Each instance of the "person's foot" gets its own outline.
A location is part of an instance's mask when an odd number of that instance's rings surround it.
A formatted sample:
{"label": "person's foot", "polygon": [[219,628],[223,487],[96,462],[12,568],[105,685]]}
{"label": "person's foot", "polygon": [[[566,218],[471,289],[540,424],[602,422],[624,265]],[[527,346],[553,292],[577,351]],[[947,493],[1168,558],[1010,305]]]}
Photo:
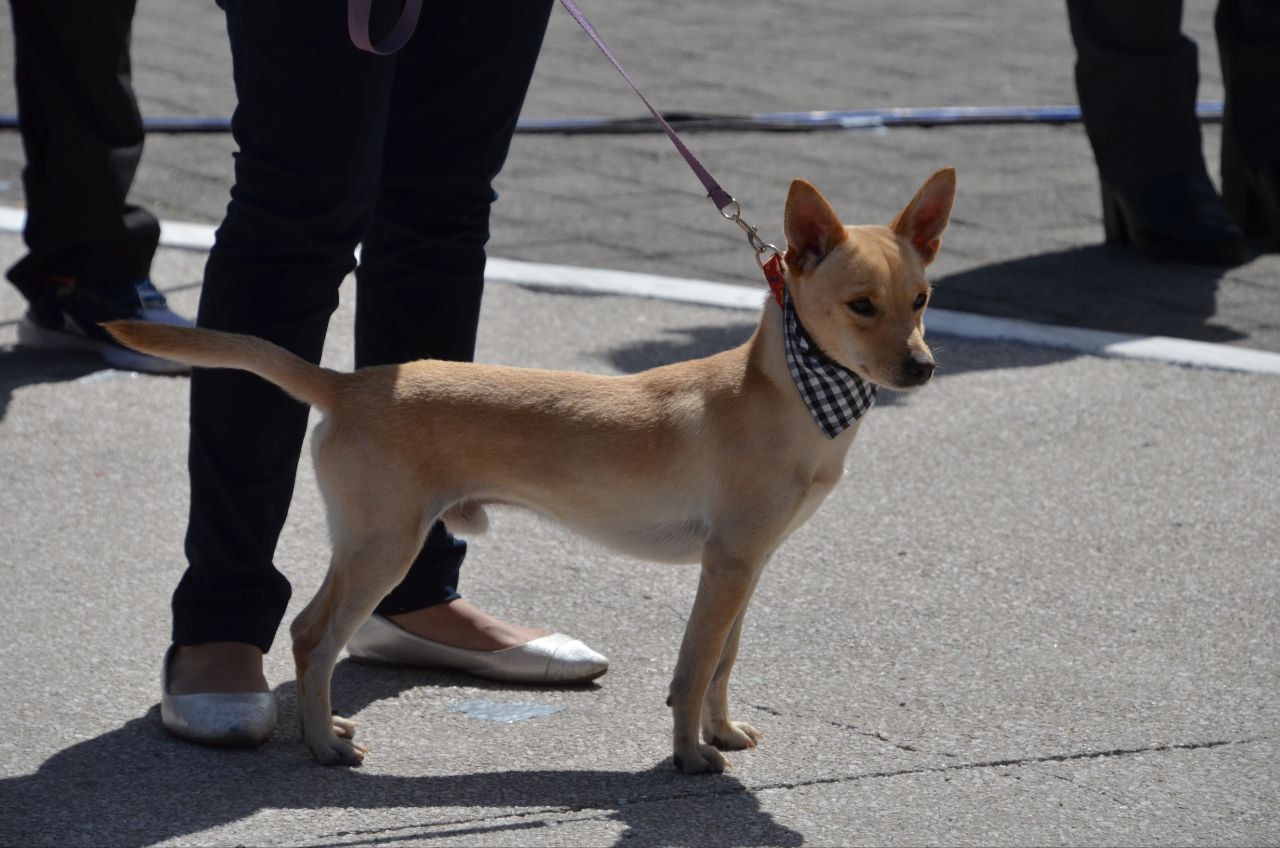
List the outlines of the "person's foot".
{"label": "person's foot", "polygon": [[1237,138],[1236,121],[1232,119],[1230,102],[1228,101],[1222,127],[1221,152],[1221,177],[1223,202],[1240,229],[1249,236],[1266,238],[1271,249],[1280,248],[1280,158],[1274,148],[1267,154],[1260,150],[1262,161],[1246,162]]}
{"label": "person's foot", "polygon": [[189,646],[176,646],[168,671],[168,695],[179,695],[215,693],[266,693],[270,690],[263,672],[263,652],[255,646],[246,643],[225,641]]}
{"label": "person's foot", "polygon": [[193,646],[172,646],[165,655],[162,667],[160,716],[163,727],[175,736],[202,744],[222,746],[245,747],[260,745],[270,737],[276,722],[276,703],[262,672],[262,653],[256,646],[235,642],[216,642]]}
{"label": "person's foot", "polygon": [[495,651],[522,645],[540,637],[551,635],[552,630],[526,627],[499,620],[480,610],[464,599],[456,599],[404,614],[388,616],[389,620],[411,634],[451,647],[476,651]]}
{"label": "person's foot", "polygon": [[360,627],[347,646],[348,654],[357,661],[416,667],[439,667],[463,670],[482,677],[520,683],[561,685],[587,682],[606,673],[609,660],[583,643],[564,634],[510,624],[482,612],[461,599],[386,618],[375,613]]}
{"label": "person's foot", "polygon": [[136,352],[120,344],[99,325],[103,322],[126,319],[147,321],[178,326],[192,326],[192,322],[172,311],[164,297],[148,279],[116,286],[85,286],[69,278],[56,278],[48,281],[18,325],[18,345],[30,348],[90,352],[114,368],[152,373],[187,373],[190,366]]}
{"label": "person's foot", "polygon": [[1127,244],[1149,259],[1233,266],[1243,262],[1246,255],[1244,235],[1233,221],[1202,166],[1190,171],[1167,175],[1136,185],[1121,187],[1103,183],[1102,190],[1104,226],[1106,241],[1111,244]]}
{"label": "person's foot", "polygon": [[[263,653],[253,644],[226,641],[176,647],[169,669],[168,690],[171,695],[214,693],[266,692],[271,691],[263,673]],[[502,621],[480,610],[463,598],[400,615],[389,616],[390,620],[408,633],[446,646],[473,651],[491,652],[518,646],[552,634],[551,630],[525,627]]]}
{"label": "person's foot", "polygon": [[1224,151],[1223,162],[1223,200],[1235,221],[1247,235],[1264,237],[1270,240],[1273,246],[1280,247],[1280,159],[1254,167],[1249,167],[1237,162],[1229,163]]}

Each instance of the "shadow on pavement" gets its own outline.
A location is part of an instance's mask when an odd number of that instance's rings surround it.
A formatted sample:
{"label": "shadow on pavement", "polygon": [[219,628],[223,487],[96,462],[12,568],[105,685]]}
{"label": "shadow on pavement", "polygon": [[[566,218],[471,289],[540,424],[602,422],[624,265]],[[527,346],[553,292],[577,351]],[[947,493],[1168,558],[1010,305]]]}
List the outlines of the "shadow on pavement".
{"label": "shadow on pavement", "polygon": [[656,367],[708,356],[740,346],[748,340],[756,328],[756,319],[748,321],[735,320],[731,323],[709,325],[660,331],[662,336],[638,341],[610,349],[603,354],[603,359],[624,374],[632,374]]}
{"label": "shadow on pavement", "polygon": [[1246,328],[1216,324],[1218,284],[1229,269],[1143,260],[1131,251],[1096,245],[1028,256],[977,268],[934,280],[933,307],[1000,317],[1142,335],[1160,335],[1211,342],[1235,341],[1250,336]]}
{"label": "shadow on pavement", "polygon": [[[701,326],[668,330],[665,337],[645,340],[614,348],[603,354],[603,359],[624,373],[635,373],[654,367],[706,356],[733,348],[747,341],[756,327],[755,323],[735,322],[731,324]],[[961,344],[949,336],[929,336],[929,342],[939,366],[935,379],[944,379],[969,372],[1000,369],[1039,367],[1073,359],[1080,354],[1069,350],[1033,346],[1014,342],[963,342],[965,348],[955,351]],[[881,390],[877,403],[882,406],[903,402],[910,393]]]}
{"label": "shadow on pavement", "polygon": [[[1098,245],[1035,255],[985,266],[934,280],[933,307],[1052,324],[1075,326],[1140,335],[1158,335],[1220,343],[1252,337],[1247,329],[1272,330],[1262,322],[1255,328],[1234,328],[1215,323],[1217,291],[1226,269],[1173,263],[1156,263],[1142,259],[1130,251]],[[668,330],[664,336],[623,345],[604,352],[603,359],[624,373],[634,373],[650,368],[713,354],[745,343],[756,326],[754,319]],[[1077,352],[1010,342],[962,342],[934,333],[928,337],[939,365],[938,379],[976,371],[1044,366],[1077,358]],[[906,395],[884,390],[878,402],[884,406],[901,402]]]}
{"label": "shadow on pavement", "polygon": [[[617,844],[657,844],[678,846],[801,845],[802,835],[773,821],[746,786],[728,775],[689,777],[674,772],[669,759],[641,772],[538,769],[412,777],[379,775],[356,769],[319,767],[309,758],[296,731],[296,687],[291,681],[276,688],[280,722],[272,739],[261,750],[219,750],[174,740],[162,729],[156,708],[110,732],[69,747],[46,760],[34,774],[0,780],[0,832],[6,845],[138,845],[178,839],[245,819],[263,810],[292,810],[405,808],[396,825],[360,828],[369,821],[355,815],[348,826],[310,844],[366,845],[516,832],[548,826],[557,817],[620,821],[626,828]],[[335,710],[347,716],[423,682],[421,675],[348,663],[339,663],[334,678]],[[444,823],[427,814],[415,822],[415,808],[478,808],[474,816],[452,812]],[[508,815],[494,808],[516,808]],[[670,805],[681,801],[678,814]]]}
{"label": "shadow on pavement", "polygon": [[13,394],[19,389],[31,385],[74,381],[108,369],[98,357],[88,354],[35,350],[16,348],[0,349],[0,422],[4,419]]}

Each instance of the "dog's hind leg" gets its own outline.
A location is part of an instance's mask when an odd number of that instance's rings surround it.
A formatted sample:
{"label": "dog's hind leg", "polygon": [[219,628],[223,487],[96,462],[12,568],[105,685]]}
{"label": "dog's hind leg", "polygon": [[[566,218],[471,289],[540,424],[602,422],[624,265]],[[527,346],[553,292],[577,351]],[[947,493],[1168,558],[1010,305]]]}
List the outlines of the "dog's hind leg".
{"label": "dog's hind leg", "polygon": [[368,749],[353,743],[354,723],[331,714],[330,687],[334,662],[353,634],[382,600],[403,578],[424,541],[427,527],[437,514],[400,515],[364,512],[365,519],[377,514],[377,522],[366,524],[356,531],[335,532],[334,552],[329,571],[319,592],[291,625],[299,695],[299,706],[304,742],[321,764],[359,765]]}
{"label": "dog's hind leg", "polygon": [[[668,701],[673,710],[674,726],[674,763],[684,773],[722,772],[728,762],[712,745],[700,743],[698,737],[709,686],[725,655],[730,636],[739,624],[766,557],[735,556],[708,551],[704,553],[700,580],[693,607],[683,639]],[[725,670],[726,676],[736,653],[736,644]]]}

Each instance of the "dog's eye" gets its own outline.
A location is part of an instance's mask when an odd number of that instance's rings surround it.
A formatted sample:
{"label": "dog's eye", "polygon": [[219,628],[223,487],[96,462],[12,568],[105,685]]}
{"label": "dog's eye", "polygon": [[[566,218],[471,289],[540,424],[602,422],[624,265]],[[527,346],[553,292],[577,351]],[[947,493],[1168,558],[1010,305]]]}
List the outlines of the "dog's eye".
{"label": "dog's eye", "polygon": [[913,311],[919,311],[924,308],[928,300],[927,294],[922,292],[918,295],[913,304]]}
{"label": "dog's eye", "polygon": [[863,297],[847,303],[847,307],[856,314],[865,317],[872,317],[875,313],[875,307],[869,298]]}

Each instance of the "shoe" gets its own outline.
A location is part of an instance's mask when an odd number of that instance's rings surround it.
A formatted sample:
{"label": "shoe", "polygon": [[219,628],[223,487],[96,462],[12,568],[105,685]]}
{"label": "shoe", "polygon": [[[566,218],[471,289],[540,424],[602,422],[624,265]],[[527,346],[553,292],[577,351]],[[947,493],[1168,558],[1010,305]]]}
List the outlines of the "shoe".
{"label": "shoe", "polygon": [[414,635],[382,616],[375,614],[368,619],[350,640],[347,650],[352,659],[368,663],[460,669],[481,677],[511,682],[552,685],[583,683],[603,675],[608,670],[608,660],[578,640],[559,633],[538,638],[519,646],[493,651],[468,650],[445,645]]}
{"label": "shoe", "polygon": [[1240,265],[1245,259],[1245,239],[1219,198],[1206,172],[1201,169],[1160,177],[1139,185],[1123,189],[1102,183],[1104,230],[1108,244],[1130,245],[1146,258],[1226,266]]}
{"label": "shoe", "polygon": [[161,721],[166,730],[178,737],[201,744],[231,747],[253,747],[263,744],[270,736],[275,726],[277,713],[275,699],[273,693],[210,693],[175,695],[169,694],[169,673],[176,646],[171,646],[165,654],[162,671]]}
{"label": "shoe", "polygon": [[1245,163],[1236,138],[1235,123],[1224,114],[1221,151],[1222,196],[1228,212],[1246,235],[1256,237],[1270,237],[1274,246],[1280,247],[1280,158],[1253,167]]}
{"label": "shoe", "polygon": [[1280,246],[1280,160],[1255,168],[1248,168],[1242,165],[1234,165],[1229,168],[1224,156],[1223,169],[1223,201],[1228,211],[1246,235],[1256,237],[1269,237],[1276,246]]}
{"label": "shoe", "polygon": [[139,353],[123,346],[102,329],[101,322],[122,319],[143,320],[177,326],[193,326],[192,322],[173,312],[162,295],[148,279],[114,290],[113,294],[79,285],[67,278],[58,278],[50,283],[47,297],[32,306],[20,321],[18,327],[18,345],[37,349],[83,351],[95,354],[114,369],[176,375],[189,372],[188,365]]}

